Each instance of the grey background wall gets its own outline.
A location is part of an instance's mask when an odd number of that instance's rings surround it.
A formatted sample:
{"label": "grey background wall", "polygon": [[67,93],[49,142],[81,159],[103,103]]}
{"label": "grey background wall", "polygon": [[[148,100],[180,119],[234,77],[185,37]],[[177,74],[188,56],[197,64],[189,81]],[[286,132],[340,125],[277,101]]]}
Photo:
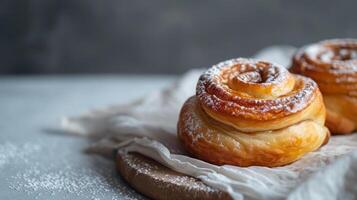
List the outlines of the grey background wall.
{"label": "grey background wall", "polygon": [[339,37],[357,37],[357,1],[333,1],[319,0],[315,1],[305,0],[294,1],[280,0],[245,0],[204,1],[180,0],[176,1],[156,0],[4,0],[0,8],[0,74],[56,73],[151,73],[172,74],[181,73],[192,67],[208,66],[224,59],[240,56],[249,56],[258,50],[266,46],[276,44],[289,44],[298,46],[323,39]]}

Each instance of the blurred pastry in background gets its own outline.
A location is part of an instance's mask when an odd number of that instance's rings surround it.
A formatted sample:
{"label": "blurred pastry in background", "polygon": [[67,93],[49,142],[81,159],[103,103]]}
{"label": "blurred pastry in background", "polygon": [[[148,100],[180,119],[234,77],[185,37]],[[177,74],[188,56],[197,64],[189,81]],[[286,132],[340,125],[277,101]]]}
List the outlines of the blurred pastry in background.
{"label": "blurred pastry in background", "polygon": [[334,39],[332,40],[327,40],[305,46],[298,51],[293,58],[291,72],[304,75],[309,77],[316,81],[322,93],[327,110],[327,115],[326,124],[327,126],[333,134],[347,134],[351,133],[357,129],[357,39]]}

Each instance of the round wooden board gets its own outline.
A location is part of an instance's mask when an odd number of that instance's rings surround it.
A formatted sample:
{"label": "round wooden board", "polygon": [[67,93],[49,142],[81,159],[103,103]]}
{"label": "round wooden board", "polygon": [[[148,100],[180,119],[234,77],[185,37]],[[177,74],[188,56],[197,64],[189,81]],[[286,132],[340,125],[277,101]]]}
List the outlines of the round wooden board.
{"label": "round wooden board", "polygon": [[137,191],[151,198],[161,200],[190,200],[194,199],[217,200],[215,199],[231,200],[231,198],[228,194],[206,185],[198,179],[176,172],[145,156],[135,153],[123,154],[125,153],[118,153],[116,157],[116,162],[117,168],[122,177]]}

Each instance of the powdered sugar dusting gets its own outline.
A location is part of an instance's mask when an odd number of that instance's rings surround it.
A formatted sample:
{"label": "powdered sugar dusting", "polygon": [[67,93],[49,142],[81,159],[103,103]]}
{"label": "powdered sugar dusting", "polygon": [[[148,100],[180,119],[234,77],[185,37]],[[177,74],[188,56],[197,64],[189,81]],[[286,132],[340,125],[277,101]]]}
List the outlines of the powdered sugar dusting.
{"label": "powdered sugar dusting", "polygon": [[8,164],[12,164],[14,162],[23,162],[28,163],[28,157],[30,154],[38,152],[41,149],[39,145],[31,143],[27,143],[20,145],[16,145],[12,143],[8,142],[4,142],[6,143],[0,144],[0,169],[6,165]]}
{"label": "powdered sugar dusting", "polygon": [[[99,157],[92,156],[88,156],[87,164],[85,158],[79,165],[76,156],[86,156],[79,152],[76,155],[71,148],[63,148],[62,144],[55,141],[44,145],[41,142],[35,143],[14,144],[9,142],[0,145],[0,167],[13,167],[14,175],[7,177],[6,180],[8,187],[14,191],[27,195],[30,199],[45,199],[49,196],[60,196],[64,199],[71,199],[75,196],[85,199],[110,199],[114,200],[119,199],[146,199],[128,186],[124,182],[117,174],[114,163],[110,160]],[[42,159],[46,159],[52,157],[56,158],[56,162],[50,163],[44,163]],[[58,148],[61,148],[61,154],[58,154]],[[21,168],[16,167],[21,165]]]}
{"label": "powdered sugar dusting", "polygon": [[[203,123],[205,123],[203,120],[204,116],[201,116],[200,112],[202,112],[202,115],[206,115],[203,110],[199,111],[200,110],[191,110],[191,112],[184,112],[182,118],[183,122],[184,120],[183,126],[178,127],[183,129],[178,131],[178,132],[182,132],[188,135],[191,141],[191,145],[194,145],[201,140],[205,140],[208,141],[213,134],[218,139],[215,141],[216,145],[223,147],[224,146],[221,139],[220,135],[216,131],[209,128],[203,128],[208,126]],[[197,109],[201,109],[196,107],[196,100],[192,98],[191,98],[185,103],[185,107],[187,107],[190,109],[196,108]],[[209,122],[212,126],[213,124],[214,123],[218,123],[213,120]]]}
{"label": "powdered sugar dusting", "polygon": [[107,163],[103,161],[100,169],[79,168],[67,163],[59,168],[54,166],[46,167],[34,162],[33,166],[17,174],[11,178],[10,188],[20,192],[24,192],[30,195],[34,195],[38,198],[45,194],[56,195],[63,194],[65,198],[69,198],[68,194],[84,197],[88,199],[101,199],[105,198],[116,199],[121,199],[124,195],[126,199],[143,199],[132,190],[120,182],[119,178],[113,171],[114,167],[111,163]]}
{"label": "powdered sugar dusting", "polygon": [[202,132],[197,131],[200,127],[199,121],[196,119],[194,118],[197,117],[193,114],[195,113],[185,113],[185,116],[182,117],[185,119],[185,123],[183,128],[185,132],[191,136],[192,140],[192,144],[195,144],[199,139],[204,138]]}
{"label": "powdered sugar dusting", "polygon": [[[353,39],[335,39],[333,40],[327,40],[312,44],[301,48],[294,58],[295,65],[299,65],[293,67],[301,67],[300,71],[304,72],[305,70],[312,71],[318,73],[327,73],[335,77],[331,80],[334,82],[341,83],[357,83],[357,40]],[[332,81],[328,79],[320,80],[325,82],[327,81]]]}
{"label": "powdered sugar dusting", "polygon": [[[45,167],[35,163],[32,167],[22,172],[20,172],[12,178],[11,183],[9,187],[20,192],[26,192],[28,195],[35,194],[37,199],[43,195],[48,193],[52,195],[59,194],[63,194],[66,199],[66,194],[70,194],[87,198],[88,199],[97,199],[108,198],[107,194],[111,194],[110,199],[114,200],[119,199],[123,196],[127,199],[138,199],[138,195],[134,192],[123,186],[120,186],[118,176],[112,173],[112,170],[108,168],[113,166],[104,164],[100,170],[85,169],[79,169],[69,164],[67,164],[58,169],[53,167]],[[112,185],[119,185],[113,189]]]}

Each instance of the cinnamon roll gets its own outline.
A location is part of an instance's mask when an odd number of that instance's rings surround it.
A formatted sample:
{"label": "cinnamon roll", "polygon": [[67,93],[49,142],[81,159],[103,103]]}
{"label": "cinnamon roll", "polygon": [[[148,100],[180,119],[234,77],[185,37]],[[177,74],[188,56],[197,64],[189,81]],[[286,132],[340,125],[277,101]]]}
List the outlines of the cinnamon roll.
{"label": "cinnamon roll", "polygon": [[306,46],[300,49],[293,58],[292,72],[304,75],[310,77],[316,81],[322,93],[327,110],[327,114],[326,125],[333,134],[347,134],[357,130],[357,40],[353,39],[335,39],[333,40],[328,40]]}
{"label": "cinnamon roll", "polygon": [[219,165],[228,164],[240,166],[253,166],[251,165],[274,167],[288,164],[297,160],[307,153],[316,150],[329,140],[329,130],[324,126],[325,118],[325,109],[320,91],[314,81],[306,77],[290,74],[285,68],[268,62],[239,58],[217,64],[201,75],[197,84],[196,95],[189,98],[184,104],[181,110],[178,123],[178,136],[186,150],[194,156],[202,160]]}

